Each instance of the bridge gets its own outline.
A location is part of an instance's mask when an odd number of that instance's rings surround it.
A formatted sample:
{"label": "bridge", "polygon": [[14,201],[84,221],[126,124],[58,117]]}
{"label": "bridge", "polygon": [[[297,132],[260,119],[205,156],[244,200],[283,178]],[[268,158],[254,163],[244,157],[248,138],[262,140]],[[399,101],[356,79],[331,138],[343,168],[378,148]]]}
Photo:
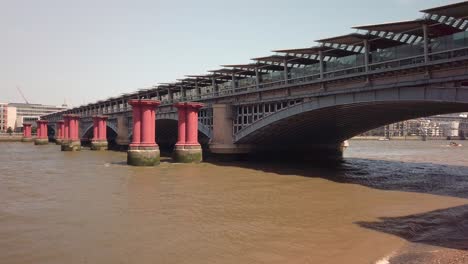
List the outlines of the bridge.
{"label": "bridge", "polygon": [[[172,83],[162,84],[41,117],[48,124],[44,129],[48,130],[49,137],[56,135],[62,119],[69,117],[78,117],[76,137],[81,143],[95,139],[98,127],[107,130],[100,140],[125,149],[135,141],[135,119],[140,126],[139,113],[147,109],[140,105],[152,101],[156,111],[148,114],[146,126],[142,120],[141,126],[154,130],[145,137],[151,137],[163,149],[176,149],[186,132],[198,134],[198,142],[206,152],[214,154],[258,154],[276,157],[339,156],[342,152],[341,144],[345,140],[369,130],[388,124],[409,119],[434,115],[468,111],[468,1],[422,10],[422,18],[390,23],[355,26],[354,33],[317,40],[317,46],[301,48],[276,50],[270,56],[258,57],[245,64],[228,64],[202,75],[188,75]],[[138,126],[137,141],[143,128]],[[190,132],[186,125],[197,130]]]}

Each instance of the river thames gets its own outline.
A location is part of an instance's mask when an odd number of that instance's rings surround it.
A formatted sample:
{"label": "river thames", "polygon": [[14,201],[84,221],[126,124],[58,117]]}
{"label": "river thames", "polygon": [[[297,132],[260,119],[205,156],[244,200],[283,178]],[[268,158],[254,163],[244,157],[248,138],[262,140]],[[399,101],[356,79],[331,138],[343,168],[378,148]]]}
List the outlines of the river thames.
{"label": "river thames", "polygon": [[351,146],[346,151],[343,163],[330,165],[232,162],[208,162],[200,164],[178,164],[163,161],[159,167],[150,168],[125,166],[126,152],[61,152],[58,146],[52,144],[41,147],[26,143],[0,143],[0,262],[9,264],[44,263],[70,264],[77,263],[328,263],[366,264],[405,263],[468,263],[468,142],[461,141],[464,147],[447,147],[448,141],[351,141]]}

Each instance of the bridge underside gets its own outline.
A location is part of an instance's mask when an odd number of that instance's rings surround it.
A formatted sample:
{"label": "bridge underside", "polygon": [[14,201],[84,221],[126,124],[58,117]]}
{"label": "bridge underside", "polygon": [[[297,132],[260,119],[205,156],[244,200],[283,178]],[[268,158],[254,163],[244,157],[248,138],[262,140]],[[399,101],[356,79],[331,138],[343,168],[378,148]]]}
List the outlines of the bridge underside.
{"label": "bridge underside", "polygon": [[332,106],[305,112],[281,119],[260,128],[238,140],[235,144],[242,144],[251,145],[254,150],[267,154],[277,151],[289,155],[293,152],[302,156],[314,152],[315,157],[325,152],[334,154],[340,151],[340,146],[343,141],[370,130],[385,125],[405,120],[442,114],[462,112],[468,110],[468,103],[413,101],[386,101],[384,102],[371,102]]}
{"label": "bridge underside", "polygon": [[[156,142],[159,146],[160,150],[164,152],[171,153],[177,141],[178,135],[178,120],[170,119],[157,119],[156,122],[156,131],[157,129],[156,138]],[[208,147],[209,137],[200,131],[198,133],[198,140],[204,150]]]}
{"label": "bridge underside", "polygon": [[[106,133],[106,137],[109,144],[109,148],[113,148],[116,147],[117,143],[116,144],[116,139],[118,135],[117,133],[112,127],[108,126],[107,125]],[[86,145],[90,144],[93,137],[94,137],[94,133],[92,125],[91,127],[87,129],[81,137],[84,145]]]}

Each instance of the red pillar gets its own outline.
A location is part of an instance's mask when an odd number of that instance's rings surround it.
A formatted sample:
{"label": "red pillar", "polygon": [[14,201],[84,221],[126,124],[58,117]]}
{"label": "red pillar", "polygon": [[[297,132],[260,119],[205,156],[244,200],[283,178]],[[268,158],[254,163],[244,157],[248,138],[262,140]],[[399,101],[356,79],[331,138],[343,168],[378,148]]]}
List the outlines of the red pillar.
{"label": "red pillar", "polygon": [[152,133],[151,132],[151,137],[152,137],[155,143],[156,143],[156,111],[154,107],[151,115],[151,118],[153,127],[151,131]]}
{"label": "red pillar", "polygon": [[99,139],[99,118],[98,116],[94,116],[93,119],[93,139],[91,140],[95,141]]}
{"label": "red pillar", "polygon": [[157,146],[155,139],[155,125],[156,107],[160,105],[160,102],[156,100],[142,99],[138,100],[129,100],[128,103],[132,106],[133,112],[133,137],[132,144],[129,146],[153,147]]}
{"label": "red pillar", "polygon": [[76,141],[80,140],[79,135],[79,116],[75,115],[69,115],[69,120],[70,118],[69,124],[70,122],[69,129],[69,136],[70,140],[75,141]]}
{"label": "red pillar", "polygon": [[199,103],[187,103],[187,133],[187,137],[186,144],[189,145],[199,145],[198,138],[198,113],[199,109],[203,107],[203,104]]}
{"label": "red pillar", "polygon": [[64,122],[63,135],[63,139],[67,140],[70,139],[70,119],[69,115],[65,115],[63,116]]}
{"label": "red pillar", "polygon": [[198,140],[198,113],[199,109],[203,107],[203,104],[199,103],[188,102],[184,103],[178,103],[174,106],[178,108],[178,115],[179,119],[178,126],[178,141],[176,145],[199,145]]}
{"label": "red pillar", "polygon": [[103,116],[101,116],[99,122],[100,126],[99,127],[99,139],[103,141],[106,140],[107,140],[107,125],[106,123],[107,117]]}
{"label": "red pillar", "polygon": [[57,133],[56,135],[56,139],[63,139],[64,137],[64,121],[60,120],[61,121],[57,121],[56,126]]}
{"label": "red pillar", "polygon": [[133,116],[133,128],[132,145],[139,145],[141,141],[141,109],[139,103],[138,105],[138,100],[133,101],[131,99],[128,103],[132,106]]}
{"label": "red pillar", "polygon": [[80,141],[79,128],[79,122],[80,118],[81,117],[77,116],[75,118],[75,133],[76,137],[75,138]]}
{"label": "red pillar", "polygon": [[186,107],[185,103],[178,103],[174,105],[178,110],[178,140],[176,144],[177,145],[185,145],[186,141]]}
{"label": "red pillar", "polygon": [[27,123],[24,123],[23,126],[23,136],[26,138],[31,138],[31,124]]}
{"label": "red pillar", "polygon": [[74,139],[74,125],[75,125],[73,117],[70,114],[69,119],[69,139],[72,140]]}
{"label": "red pillar", "polygon": [[47,125],[48,121],[46,120],[38,120],[37,123],[37,138],[44,139],[46,139],[48,136],[47,129]]}
{"label": "red pillar", "polygon": [[151,136],[153,127],[151,119],[152,116],[150,107],[147,105],[142,105],[142,113],[141,134],[141,144],[147,145],[150,144],[154,144],[154,139],[151,138]]}

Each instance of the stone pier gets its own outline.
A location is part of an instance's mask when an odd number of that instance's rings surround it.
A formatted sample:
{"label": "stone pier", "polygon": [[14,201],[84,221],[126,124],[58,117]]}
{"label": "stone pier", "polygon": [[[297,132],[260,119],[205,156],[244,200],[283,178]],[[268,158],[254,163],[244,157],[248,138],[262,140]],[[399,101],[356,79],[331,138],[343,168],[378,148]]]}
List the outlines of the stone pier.
{"label": "stone pier", "polygon": [[129,146],[127,154],[127,164],[135,166],[153,166],[160,163],[160,153],[159,148],[155,141],[156,129],[155,125],[156,121],[156,108],[160,105],[160,101],[148,99],[128,100],[128,104],[132,106],[133,116],[133,133],[132,142]]}
{"label": "stone pier", "polygon": [[23,136],[21,140],[23,142],[31,142],[33,141],[32,136],[32,124],[28,123],[23,123]]}
{"label": "stone pier", "polygon": [[81,118],[77,115],[69,114],[68,115],[64,115],[64,138],[61,145],[61,150],[64,151],[77,151],[81,150],[81,142],[79,136],[79,118]]}
{"label": "stone pier", "polygon": [[58,120],[56,124],[56,138],[55,136],[56,143],[57,145],[61,145],[63,143],[64,135],[64,121],[62,120]]}
{"label": "stone pier", "polygon": [[203,158],[202,155],[202,150],[201,146],[198,141],[198,110],[204,106],[200,103],[185,102],[183,103],[178,103],[174,105],[178,110],[178,139],[173,153],[173,157],[176,162],[187,163],[194,163],[201,162]]}
{"label": "stone pier", "polygon": [[37,136],[34,142],[35,142],[35,145],[46,145],[49,143],[48,138],[48,126],[47,128],[48,121],[46,120],[38,120],[37,123]]}
{"label": "stone pier", "polygon": [[107,117],[105,116],[93,116],[93,138],[91,142],[91,150],[107,150],[108,148],[107,133]]}

